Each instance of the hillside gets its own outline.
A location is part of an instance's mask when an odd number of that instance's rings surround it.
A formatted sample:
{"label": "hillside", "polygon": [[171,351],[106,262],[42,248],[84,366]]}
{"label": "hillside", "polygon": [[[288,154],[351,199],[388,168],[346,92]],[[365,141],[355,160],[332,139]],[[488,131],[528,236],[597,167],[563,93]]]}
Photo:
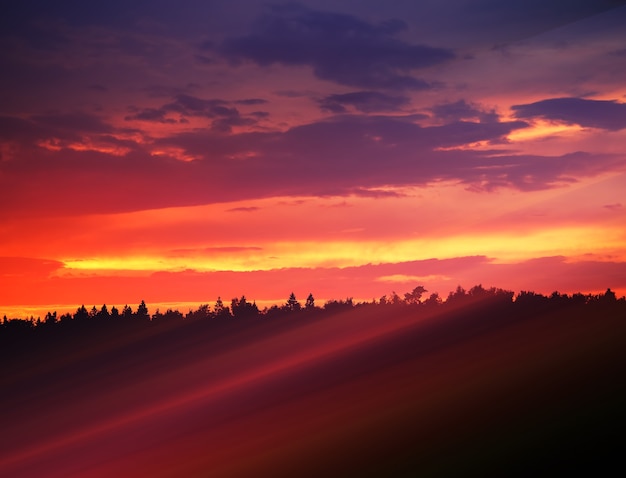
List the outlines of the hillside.
{"label": "hillside", "polygon": [[549,474],[585,467],[598,471],[614,465],[623,468],[626,393],[622,384],[626,369],[626,303],[622,300],[577,301],[527,297],[527,302],[488,295],[482,298],[436,305],[363,305],[306,311],[269,318],[151,321],[55,326],[11,336],[2,329],[2,433],[0,439],[0,475],[13,477],[124,476],[454,476],[485,473],[502,476]]}

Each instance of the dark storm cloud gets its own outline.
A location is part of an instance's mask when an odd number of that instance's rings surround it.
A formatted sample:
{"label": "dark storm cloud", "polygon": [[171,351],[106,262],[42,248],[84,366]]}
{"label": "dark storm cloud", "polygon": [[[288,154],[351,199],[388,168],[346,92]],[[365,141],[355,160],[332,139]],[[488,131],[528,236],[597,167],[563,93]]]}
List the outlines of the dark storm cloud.
{"label": "dark storm cloud", "polygon": [[407,27],[404,22],[393,20],[377,24],[370,24],[351,15],[318,11],[294,4],[271,8],[269,13],[262,17],[252,34],[229,39],[222,43],[218,50],[223,56],[234,61],[241,60],[251,60],[262,66],[278,63],[288,65],[310,65],[318,78],[345,85],[369,88],[425,89],[430,86],[426,81],[409,76],[412,70],[432,66],[454,58],[454,54],[449,50],[421,45],[413,45],[393,37]]}
{"label": "dark storm cloud", "polygon": [[363,113],[368,113],[386,111],[394,111],[410,104],[410,98],[403,96],[396,96],[374,91],[359,91],[350,93],[330,95],[318,101],[321,109],[335,113],[344,113],[348,111],[347,107],[351,107]]}
{"label": "dark storm cloud", "polygon": [[539,101],[534,103],[514,106],[512,108],[518,118],[530,118],[537,117],[549,120],[555,120],[577,125],[616,131],[626,128],[626,104],[607,100],[591,100],[579,98],[555,98]]}

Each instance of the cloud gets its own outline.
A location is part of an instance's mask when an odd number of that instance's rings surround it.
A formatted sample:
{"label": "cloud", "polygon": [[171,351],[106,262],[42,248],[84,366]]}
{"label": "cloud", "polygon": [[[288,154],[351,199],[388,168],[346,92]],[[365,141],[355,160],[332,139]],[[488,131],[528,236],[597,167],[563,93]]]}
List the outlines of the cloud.
{"label": "cloud", "polygon": [[0,140],[24,143],[29,143],[33,142],[37,139],[45,136],[45,129],[28,120],[16,117],[8,116],[0,116]]}
{"label": "cloud", "polygon": [[[211,130],[226,133],[231,131],[233,126],[250,126],[257,123],[258,119],[265,118],[268,114],[264,112],[254,112],[245,117],[241,115],[238,109],[230,106],[230,102],[218,99],[204,99],[186,94],[176,94],[172,101],[158,108],[146,108],[140,109],[133,107],[128,108],[134,113],[125,117],[125,121],[143,121],[174,124],[179,123],[187,123],[189,117],[200,117],[212,119]],[[262,104],[266,100],[256,99],[235,100],[234,104],[255,105]],[[177,119],[171,115],[178,115]]]}
{"label": "cloud", "polygon": [[239,207],[227,209],[227,212],[254,212],[259,210],[261,208],[253,206],[248,206],[250,207]]}
{"label": "cloud", "polygon": [[626,103],[619,103],[613,100],[593,100],[570,97],[566,98],[556,98],[548,99],[529,104],[517,105],[511,107],[517,118],[529,118],[538,117],[549,120],[561,121],[582,126],[616,131],[626,128]]}
{"label": "cloud", "polygon": [[299,296],[312,292],[317,299],[346,298],[359,294],[368,300],[388,294],[406,280],[405,286],[397,291],[402,293],[422,284],[430,292],[438,292],[444,297],[458,285],[468,288],[481,282],[486,287],[495,286],[514,291],[529,290],[544,294],[557,290],[563,293],[586,292],[603,292],[608,287],[619,290],[626,290],[626,263],[599,261],[570,262],[564,257],[545,257],[512,264],[497,263],[483,256],[469,256],[446,259],[433,259],[394,263],[369,264],[343,268],[291,268],[244,272],[227,271],[201,272],[190,270],[175,272],[156,272],[147,277],[118,275],[83,277],[62,276],[49,280],[40,275],[7,282],[5,289],[8,304],[49,304],[54,303],[77,304],[117,304],[134,303],[139,299],[133,295],[139,290],[148,304],[167,301],[197,301],[198,305],[207,301],[207,292],[214,295],[209,299],[236,297],[244,294],[252,299],[273,299],[286,297],[291,290]]}
{"label": "cloud", "polygon": [[180,94],[175,97],[174,101],[163,106],[162,108],[167,111],[173,111],[181,113],[188,116],[205,116],[211,118],[218,116],[230,116],[237,115],[238,111],[234,108],[228,108],[225,101],[217,99],[203,99],[185,94]]}
{"label": "cloud", "polygon": [[317,78],[345,85],[366,88],[425,89],[430,87],[429,82],[409,76],[412,70],[433,66],[454,58],[453,51],[422,45],[414,45],[395,38],[397,33],[407,28],[406,24],[398,20],[392,20],[374,25],[361,20],[351,15],[318,11],[294,4],[275,6],[258,21],[254,33],[226,40],[217,48],[221,55],[233,61],[250,60],[261,66],[276,64],[311,66]]}
{"label": "cloud", "polygon": [[36,278],[46,278],[56,271],[64,267],[63,263],[55,260],[35,258],[19,257],[0,257],[0,277],[9,280],[18,280],[27,278],[31,279]]}
{"label": "cloud", "polygon": [[[413,116],[385,116],[341,115],[282,131],[261,131],[224,134],[214,129],[195,129],[141,143],[125,140],[127,152],[115,155],[102,150],[74,150],[61,142],[56,149],[40,147],[33,143],[13,161],[0,161],[0,201],[3,205],[1,216],[27,214],[49,215],[114,212],[193,205],[281,196],[313,196],[388,195],[387,191],[394,187],[429,185],[441,181],[457,182],[474,191],[490,191],[502,188],[512,188],[525,191],[550,188],[626,166],[623,157],[580,152],[554,156],[512,154],[497,150],[477,150],[457,147],[478,142],[499,143],[511,132],[527,126],[523,121],[481,123],[460,121],[425,127],[415,123]],[[26,141],[30,134],[40,138],[51,132],[30,122],[14,121],[12,128],[22,130]],[[121,141],[106,135],[97,135],[98,140],[117,147]],[[194,161],[179,161],[179,152]],[[71,190],[71,195],[57,193]]]}
{"label": "cloud", "polygon": [[111,133],[115,129],[110,125],[106,123],[99,117],[91,114],[83,113],[65,113],[63,114],[54,114],[36,115],[29,117],[33,122],[43,127],[51,127],[55,129],[60,130],[88,133]]}
{"label": "cloud", "polygon": [[0,116],[0,148],[3,144],[12,146],[3,152],[9,157],[19,157],[18,150],[24,154],[33,155],[42,154],[41,148],[60,150],[71,148],[82,150],[96,149],[114,151],[118,154],[136,149],[138,145],[134,141],[123,139],[115,135],[125,135],[138,132],[131,129],[116,128],[106,122],[99,116],[81,112],[75,113],[50,113],[42,115],[35,115],[25,118],[20,118],[8,116]]}
{"label": "cloud", "polygon": [[267,100],[256,98],[251,98],[247,99],[239,100],[235,101],[236,104],[249,105],[257,105],[264,104],[268,103]]}
{"label": "cloud", "polygon": [[251,252],[258,252],[263,250],[263,248],[258,246],[225,246],[219,247],[210,247],[195,249],[185,248],[187,249],[175,249],[168,252],[171,257],[181,257],[203,255],[212,255],[233,254]]}
{"label": "cloud", "polygon": [[441,275],[434,275],[420,276],[416,275],[396,274],[392,274],[394,275],[382,276],[375,279],[380,282],[401,283],[426,283],[434,281],[450,280],[450,277],[445,276]]}
{"label": "cloud", "polygon": [[393,190],[375,189],[355,188],[349,192],[350,194],[358,197],[371,198],[389,198],[393,197],[397,198],[402,197],[406,197],[406,194]]}
{"label": "cloud", "polygon": [[194,57],[196,61],[204,65],[211,65],[215,63],[215,60],[204,55],[197,54]]}
{"label": "cloud", "polygon": [[167,111],[162,109],[148,108],[139,109],[133,108],[129,108],[133,111],[137,111],[134,114],[128,115],[124,118],[127,121],[131,121],[135,120],[151,122],[167,123],[174,124],[178,122],[176,119],[167,117],[168,113]]}
{"label": "cloud", "polygon": [[360,112],[367,113],[386,111],[396,111],[410,104],[410,99],[405,96],[400,96],[390,95],[374,91],[359,91],[350,93],[330,95],[318,101],[321,109],[335,113],[346,113],[349,109],[346,107],[351,107]]}
{"label": "cloud", "polygon": [[464,100],[460,100],[456,102],[439,104],[431,108],[431,111],[436,118],[447,122],[465,120],[478,120],[482,122],[493,122],[498,120],[498,116],[494,111],[488,112],[484,111],[476,105],[469,103]]}
{"label": "cloud", "polygon": [[[549,188],[575,181],[580,177],[597,175],[605,171],[624,167],[624,158],[580,152],[552,156],[512,154],[497,150],[447,149],[478,142],[500,142],[511,132],[528,125],[521,121],[484,123],[458,121],[438,126],[423,127],[413,122],[412,118],[376,116],[365,117],[345,115],[292,128],[284,132],[260,133],[246,133],[229,137],[213,138],[197,133],[183,133],[158,141],[186,150],[191,156],[207,158],[219,177],[233,177],[248,191],[270,190],[279,195],[349,195],[359,188],[363,191],[389,186],[425,185],[444,180],[463,183],[473,190],[488,191],[500,188],[513,188],[526,191]],[[254,151],[246,159],[235,164],[218,158],[237,157],[247,151]],[[240,172],[231,171],[233,167],[241,168]]]}

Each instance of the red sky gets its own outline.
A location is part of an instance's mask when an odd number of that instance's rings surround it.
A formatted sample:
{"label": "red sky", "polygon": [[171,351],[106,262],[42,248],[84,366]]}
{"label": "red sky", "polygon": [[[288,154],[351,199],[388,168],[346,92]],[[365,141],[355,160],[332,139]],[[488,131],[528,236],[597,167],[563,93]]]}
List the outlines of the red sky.
{"label": "red sky", "polygon": [[262,305],[284,302],[292,290],[301,301],[311,292],[319,301],[351,297],[363,301],[422,285],[445,296],[458,285],[478,285],[542,292],[603,292],[607,287],[626,295],[626,38],[623,2],[504,2],[453,0],[446,2],[309,1],[269,6],[246,0],[214,5],[202,1],[109,3],[104,6],[26,1],[0,20],[0,315],[18,316],[74,309],[79,305],[133,305],[144,299],[151,306],[184,308],[244,294]]}

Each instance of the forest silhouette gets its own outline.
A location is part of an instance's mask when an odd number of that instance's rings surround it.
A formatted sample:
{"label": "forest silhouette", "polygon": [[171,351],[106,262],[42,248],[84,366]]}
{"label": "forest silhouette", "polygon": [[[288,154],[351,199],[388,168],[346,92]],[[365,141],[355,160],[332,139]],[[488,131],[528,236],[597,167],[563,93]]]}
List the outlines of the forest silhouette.
{"label": "forest silhouette", "polygon": [[452,476],[478,474],[522,476],[587,469],[595,473],[624,470],[626,339],[626,300],[609,289],[603,294],[518,293],[479,285],[467,290],[459,286],[444,299],[420,286],[402,295],[394,293],[369,302],[355,302],[349,298],[316,305],[313,293],[302,304],[292,292],[283,305],[260,309],[243,295],[225,304],[221,298],[185,313],[171,309],[151,312],[143,300],[137,308],[79,307],[74,314],[50,312],[42,319],[3,319],[0,328],[2,435],[0,439],[0,476]]}

